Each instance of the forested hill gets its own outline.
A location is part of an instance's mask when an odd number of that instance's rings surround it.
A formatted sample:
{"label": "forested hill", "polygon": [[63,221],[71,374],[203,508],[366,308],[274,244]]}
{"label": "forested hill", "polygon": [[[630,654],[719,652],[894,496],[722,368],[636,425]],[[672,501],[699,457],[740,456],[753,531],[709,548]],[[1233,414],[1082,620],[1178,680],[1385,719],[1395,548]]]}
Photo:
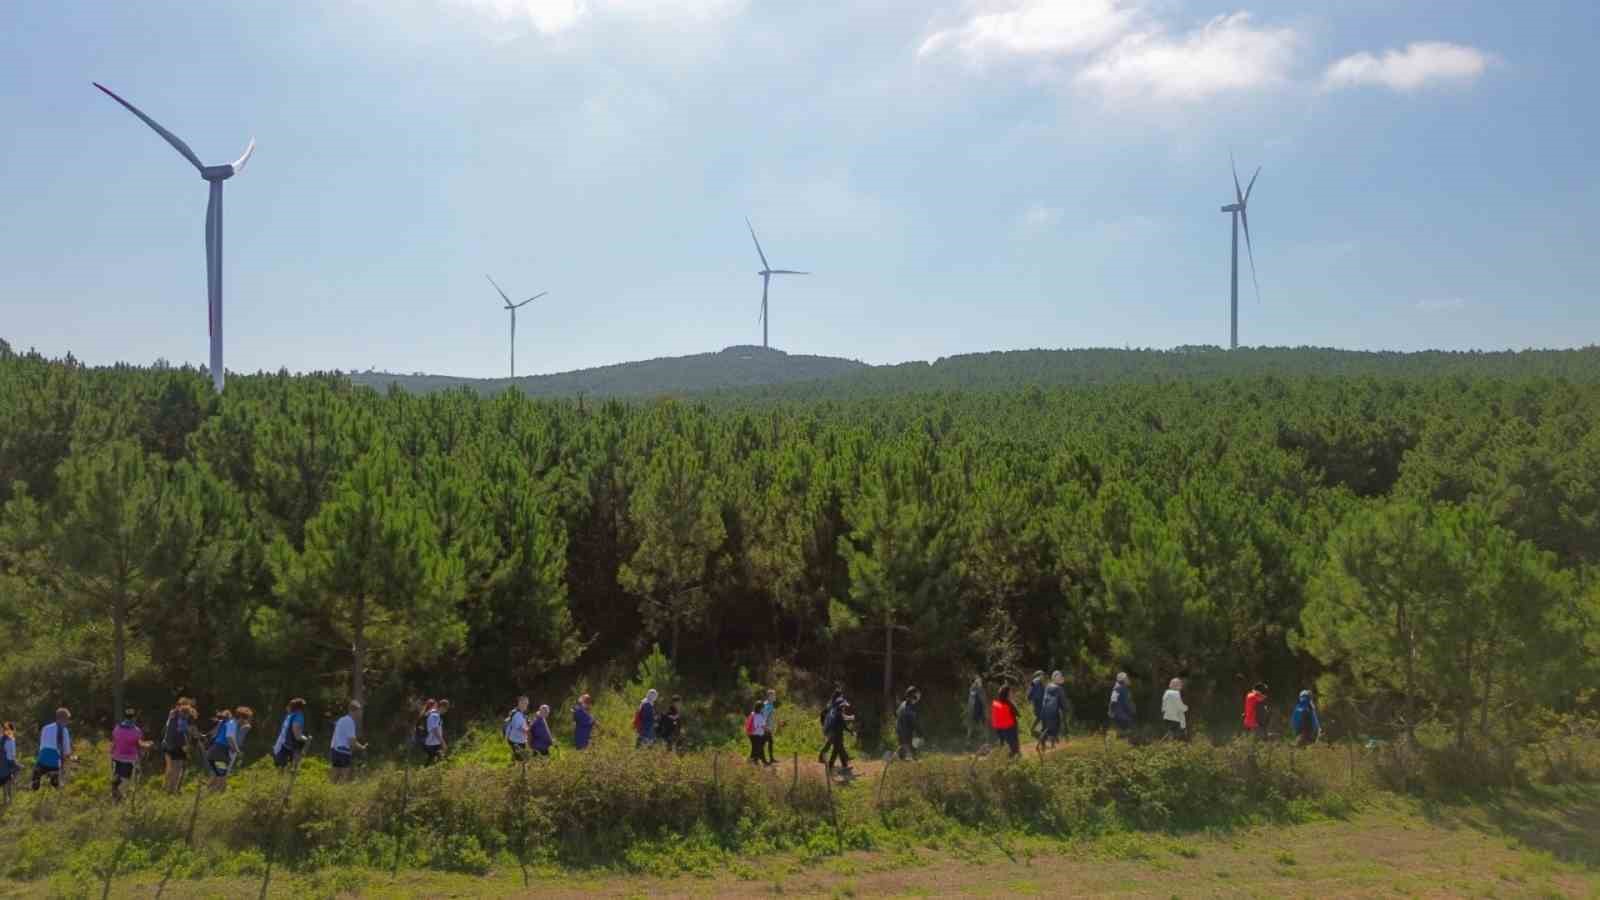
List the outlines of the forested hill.
{"label": "forested hill", "polygon": [[373,372],[351,373],[352,382],[386,391],[392,384],[415,394],[464,387],[489,396],[513,386],[527,396],[579,396],[626,398],[684,394],[829,379],[868,368],[863,362],[831,357],[789,354],[782,351],[752,346],[732,346],[720,352],[639,361],[555,374],[504,379],[476,379],[418,373],[410,375]]}
{"label": "forested hill", "polygon": [[1457,377],[1546,378],[1588,383],[1600,380],[1600,349],[1478,352],[1370,352],[1317,348],[1255,348],[1229,352],[1208,345],[1164,350],[1097,349],[996,351],[880,366],[832,357],[796,355],[744,345],[715,353],[642,361],[550,375],[507,379],[474,379],[425,374],[353,373],[351,382],[384,390],[392,384],[415,394],[464,387],[485,395],[497,393],[512,385],[528,396],[645,398],[655,396],[715,395],[724,399],[837,399],[883,394],[1131,384],[1276,376],[1419,378]]}

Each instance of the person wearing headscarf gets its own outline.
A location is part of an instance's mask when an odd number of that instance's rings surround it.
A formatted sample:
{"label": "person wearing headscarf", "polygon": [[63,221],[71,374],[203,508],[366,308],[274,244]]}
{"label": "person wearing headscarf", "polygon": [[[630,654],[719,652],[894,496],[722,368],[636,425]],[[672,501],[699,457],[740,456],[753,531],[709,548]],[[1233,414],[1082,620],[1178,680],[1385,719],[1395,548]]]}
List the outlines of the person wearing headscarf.
{"label": "person wearing headscarf", "polygon": [[1040,703],[1040,715],[1041,727],[1038,737],[1037,750],[1042,752],[1047,745],[1052,746],[1056,745],[1064,732],[1064,726],[1067,719],[1071,714],[1071,705],[1065,694],[1063,673],[1057,669],[1052,675]]}
{"label": "person wearing headscarf", "polygon": [[1108,714],[1114,726],[1120,734],[1127,735],[1132,731],[1136,712],[1131,696],[1129,677],[1126,672],[1118,672],[1110,696]]}
{"label": "person wearing headscarf", "polygon": [[1304,746],[1316,742],[1320,736],[1321,725],[1311,690],[1301,690],[1292,715],[1291,724],[1297,736],[1297,745]]}
{"label": "person wearing headscarf", "polygon": [[549,724],[550,707],[546,705],[541,705],[534,716],[529,730],[530,744],[533,753],[543,756],[549,756],[550,750],[553,744],[553,737]]}
{"label": "person wearing headscarf", "polygon": [[658,692],[652,688],[647,691],[636,712],[634,723],[634,729],[636,733],[636,748],[652,745],[655,739],[655,703],[658,697]]}

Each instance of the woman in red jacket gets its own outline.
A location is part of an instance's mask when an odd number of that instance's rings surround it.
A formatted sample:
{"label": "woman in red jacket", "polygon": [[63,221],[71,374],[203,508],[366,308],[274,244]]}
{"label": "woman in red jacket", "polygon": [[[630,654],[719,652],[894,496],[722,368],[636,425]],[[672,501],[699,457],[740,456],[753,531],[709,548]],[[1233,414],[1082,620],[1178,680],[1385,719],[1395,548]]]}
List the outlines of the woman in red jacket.
{"label": "woman in red jacket", "polygon": [[1013,758],[1020,754],[1018,731],[1018,712],[1010,697],[1010,684],[1002,686],[991,706],[991,724],[998,739],[1007,745]]}

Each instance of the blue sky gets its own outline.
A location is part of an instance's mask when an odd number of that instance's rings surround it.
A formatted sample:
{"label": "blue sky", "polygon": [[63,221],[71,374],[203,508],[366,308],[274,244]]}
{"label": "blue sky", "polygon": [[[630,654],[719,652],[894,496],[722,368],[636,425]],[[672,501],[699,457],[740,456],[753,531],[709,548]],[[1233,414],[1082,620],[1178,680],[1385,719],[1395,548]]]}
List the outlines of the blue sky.
{"label": "blue sky", "polygon": [[1227,343],[1229,149],[1245,176],[1264,166],[1251,206],[1262,301],[1242,282],[1241,343],[1402,349],[1578,346],[1596,341],[1600,134],[1592,90],[1600,80],[1600,3],[1580,2],[1085,0],[878,0],[858,3],[715,0],[289,0],[272,4],[61,1],[0,3],[0,198],[0,338],[91,362],[205,361],[204,184],[173,150],[88,84],[99,79],[184,138],[207,163],[231,161],[254,136],[258,153],[226,190],[227,365],[233,371],[379,368],[496,377],[506,372],[506,321],[484,272],[518,296],[551,291],[519,315],[517,367],[525,375],[758,342],[759,265],[742,220],[752,217],[774,266],[815,271],[773,284],[773,346],[882,363],[1006,348]]}

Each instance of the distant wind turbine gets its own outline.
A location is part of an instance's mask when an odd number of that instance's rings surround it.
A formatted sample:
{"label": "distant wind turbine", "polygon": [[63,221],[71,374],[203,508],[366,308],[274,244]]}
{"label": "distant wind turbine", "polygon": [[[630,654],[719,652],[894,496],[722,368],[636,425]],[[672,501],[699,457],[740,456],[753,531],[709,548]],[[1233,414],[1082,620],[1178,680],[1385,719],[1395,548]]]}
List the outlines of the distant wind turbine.
{"label": "distant wind turbine", "polygon": [[198,170],[202,178],[209,183],[209,198],[207,208],[205,238],[207,267],[208,327],[210,339],[210,370],[215,391],[221,392],[224,386],[222,277],[223,247],[223,182],[241,172],[255,149],[253,137],[241,157],[232,163],[207,167],[184,142],[131,104],[104,86],[94,81],[96,87],[128,110],[162,137]]}
{"label": "distant wind turbine", "polygon": [[1238,266],[1237,251],[1240,225],[1243,224],[1252,277],[1259,303],[1259,285],[1254,264],[1248,224],[1247,204],[1255,182],[1261,171],[1259,166],[1246,187],[1241,191],[1235,163],[1230,153],[1230,161],[1236,193],[1236,202],[1222,207],[1220,211],[1232,214],[1231,298],[1230,311],[1230,349],[1236,350],[1238,346]]}
{"label": "distant wind turbine", "polygon": [[764,268],[758,273],[763,279],[763,290],[759,317],[762,323],[763,333],[763,348],[768,348],[768,327],[769,323],[768,302],[768,295],[770,279],[773,275],[791,274],[796,275],[806,275],[811,273],[793,270],[772,269],[765,256],[752,225],[747,217],[747,224]]}
{"label": "distant wind turbine", "polygon": [[514,304],[500,287],[489,275],[485,276],[495,288],[504,301],[504,308],[510,312],[510,362],[511,378],[515,379],[515,346],[516,310],[547,294],[548,291],[541,292],[519,303]]}

